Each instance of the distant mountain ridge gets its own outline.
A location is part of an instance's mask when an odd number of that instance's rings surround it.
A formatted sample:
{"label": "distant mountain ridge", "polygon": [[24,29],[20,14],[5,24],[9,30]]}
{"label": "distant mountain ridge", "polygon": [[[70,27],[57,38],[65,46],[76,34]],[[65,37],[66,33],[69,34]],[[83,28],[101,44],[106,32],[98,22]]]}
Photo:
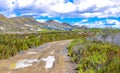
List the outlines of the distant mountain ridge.
{"label": "distant mountain ridge", "polygon": [[71,24],[65,23],[61,23],[54,20],[49,20],[43,23],[36,21],[34,18],[30,17],[22,17],[24,16],[18,17],[8,18],[3,15],[0,14],[0,31],[10,32],[8,31],[12,32],[21,31],[19,32],[27,31],[25,32],[30,31],[41,31],[42,28],[45,28],[51,30],[71,30],[75,28],[76,27],[69,25]]}
{"label": "distant mountain ridge", "polygon": [[73,29],[71,25],[67,23],[65,24],[66,23],[61,23],[54,20],[49,20],[47,21],[43,24],[49,28],[53,28],[55,30],[69,30]]}

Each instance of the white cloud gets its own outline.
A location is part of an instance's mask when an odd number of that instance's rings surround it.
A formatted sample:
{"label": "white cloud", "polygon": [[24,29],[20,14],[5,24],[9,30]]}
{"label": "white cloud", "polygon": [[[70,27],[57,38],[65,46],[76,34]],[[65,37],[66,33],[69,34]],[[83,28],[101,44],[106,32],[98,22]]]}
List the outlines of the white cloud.
{"label": "white cloud", "polygon": [[82,11],[94,6],[98,7],[97,8],[97,9],[108,6],[113,6],[115,4],[110,0],[77,0],[79,1],[78,8],[81,12]]}
{"label": "white cloud", "polygon": [[46,19],[37,19],[38,22],[42,22],[43,23],[47,21]]}
{"label": "white cloud", "polygon": [[[8,10],[10,11],[14,9],[15,5],[14,2],[17,0],[0,0],[0,10],[9,11]],[[1,12],[2,11],[0,11],[0,12]]]}
{"label": "white cloud", "polygon": [[73,3],[69,2],[68,3],[64,4],[66,3],[61,3],[53,5],[50,6],[51,10],[54,12],[63,13],[67,13],[72,12],[76,10],[76,7]]}
{"label": "white cloud", "polygon": [[102,13],[98,12],[94,13],[84,13],[80,15],[83,17],[89,18],[92,17],[101,17],[102,15]]}
{"label": "white cloud", "polygon": [[[79,8],[81,8],[81,9],[86,8],[86,9],[93,6],[96,6],[98,8],[106,7],[106,6],[113,6],[115,3],[114,4],[112,0],[82,0],[82,1],[80,0],[79,5],[80,7]],[[82,8],[82,7],[84,7]],[[85,5],[85,6],[84,6]]]}
{"label": "white cloud", "polygon": [[34,3],[38,4],[47,5],[53,5],[59,3],[63,3],[65,1],[63,0],[38,0]]}
{"label": "white cloud", "polygon": [[109,24],[113,24],[120,25],[120,21],[111,19],[107,19],[106,22]]}
{"label": "white cloud", "polygon": [[17,0],[7,0],[7,5],[9,9],[13,10],[15,8],[16,4],[15,5],[16,1]]}
{"label": "white cloud", "polygon": [[53,20],[56,22],[61,23],[59,20]]}
{"label": "white cloud", "polygon": [[97,21],[89,23],[89,20],[88,23],[84,23],[80,22],[74,23],[74,25],[83,26],[83,25],[91,28],[103,28],[107,27],[120,28],[120,21],[113,19],[106,19],[108,20]]}
{"label": "white cloud", "polygon": [[114,25],[111,27],[116,28],[120,28],[120,25]]}
{"label": "white cloud", "polygon": [[38,8],[42,8],[42,7],[46,9],[44,9],[47,13],[47,11],[51,12],[64,13],[71,12],[76,10],[76,5],[75,5],[72,3],[71,2],[65,3],[65,0],[47,0],[49,1],[45,0],[37,0],[35,3],[35,7]]}
{"label": "white cloud", "polygon": [[85,19],[80,22],[84,22],[83,23],[88,21],[88,19]]}
{"label": "white cloud", "polygon": [[22,8],[33,5],[33,4],[35,0],[18,0],[16,1],[19,7]]}
{"label": "white cloud", "polygon": [[119,12],[120,8],[120,7],[114,7],[116,8],[112,7],[114,8],[109,8],[107,11],[112,13],[113,14],[119,13],[120,11]]}
{"label": "white cloud", "polygon": [[30,12],[26,13],[21,14],[21,16],[27,16],[38,15],[38,13]]}
{"label": "white cloud", "polygon": [[97,17],[101,18],[106,17],[116,17],[120,16],[120,10],[119,12],[120,8],[120,1],[116,0],[75,0],[75,3],[77,3],[78,11],[80,11],[81,12],[82,10],[82,14],[81,15],[83,18],[84,16],[89,18],[90,17]]}
{"label": "white cloud", "polygon": [[9,18],[16,17],[18,16],[16,14],[12,14],[8,16]]}
{"label": "white cloud", "polygon": [[[72,2],[67,2],[66,4],[65,0],[0,0],[0,9],[3,9],[0,12],[0,13],[4,11],[7,11],[5,12],[7,16],[11,16],[9,15],[17,13],[16,12],[16,8],[18,13],[19,11],[20,15],[27,13],[26,14],[28,13],[29,15],[30,12],[37,13],[36,16],[38,15],[39,16],[59,17],[83,17],[87,18],[92,17],[97,17],[101,18],[108,17],[119,17],[120,15],[120,1],[118,0],[74,0],[73,4]],[[35,15],[34,13],[33,15]]]}
{"label": "white cloud", "polygon": [[84,24],[88,27],[93,28],[102,28],[106,27],[104,22],[100,21],[96,21],[92,23],[88,23]]}

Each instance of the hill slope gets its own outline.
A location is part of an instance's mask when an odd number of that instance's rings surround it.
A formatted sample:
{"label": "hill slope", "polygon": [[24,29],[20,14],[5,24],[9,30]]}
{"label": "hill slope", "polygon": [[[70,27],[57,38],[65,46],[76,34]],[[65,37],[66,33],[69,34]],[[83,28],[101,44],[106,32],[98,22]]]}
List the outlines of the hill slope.
{"label": "hill slope", "polygon": [[74,28],[74,27],[67,23],[62,23],[52,20],[47,21],[43,23],[36,21],[34,18],[30,17],[21,17],[23,16],[19,17],[8,18],[0,14],[0,32],[29,32],[27,31],[31,32],[34,31],[34,32],[38,31],[42,31],[43,27],[44,29],[57,30],[70,30]]}
{"label": "hill slope", "polygon": [[44,23],[47,28],[50,28],[58,30],[68,30],[72,29],[72,26],[70,24],[66,23],[62,23],[52,20],[50,20]]}

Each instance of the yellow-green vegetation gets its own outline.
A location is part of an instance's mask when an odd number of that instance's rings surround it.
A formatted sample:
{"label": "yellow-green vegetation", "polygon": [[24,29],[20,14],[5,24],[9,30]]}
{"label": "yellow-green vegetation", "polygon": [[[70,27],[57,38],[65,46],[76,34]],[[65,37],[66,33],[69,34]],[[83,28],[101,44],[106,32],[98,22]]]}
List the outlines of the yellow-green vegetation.
{"label": "yellow-green vegetation", "polygon": [[68,47],[68,54],[71,58],[71,62],[76,63],[77,65],[76,67],[77,73],[120,73],[120,47],[117,45],[111,43],[103,42],[100,41],[87,39],[85,37],[83,38],[77,39],[73,41],[72,42]]}
{"label": "yellow-green vegetation", "polygon": [[47,42],[55,41],[59,40],[74,39],[82,36],[86,36],[84,33],[83,35],[76,33],[78,32],[44,32],[40,33],[36,33],[20,34],[0,34],[0,59],[5,59],[15,55],[16,54],[22,50],[28,50],[29,48],[33,48]]}

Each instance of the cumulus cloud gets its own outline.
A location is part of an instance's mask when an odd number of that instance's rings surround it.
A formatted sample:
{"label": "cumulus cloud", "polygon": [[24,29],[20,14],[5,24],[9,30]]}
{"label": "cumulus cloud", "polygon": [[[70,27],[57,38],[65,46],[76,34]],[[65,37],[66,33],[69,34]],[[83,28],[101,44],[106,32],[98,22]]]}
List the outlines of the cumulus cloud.
{"label": "cumulus cloud", "polygon": [[82,13],[81,16],[86,18],[95,17],[99,17],[100,18],[103,14],[100,12],[96,12],[94,13]]}
{"label": "cumulus cloud", "polygon": [[15,14],[19,13],[20,16],[26,14],[26,15],[28,14],[29,15],[30,14],[34,16],[35,17],[39,16],[40,18],[40,16],[57,17],[82,17],[86,18],[95,17],[101,18],[110,17],[119,17],[120,15],[120,1],[118,0],[73,0],[73,2],[71,2],[68,0],[0,0],[0,9],[1,9],[0,13],[6,14],[6,16],[10,16],[11,14]]}
{"label": "cumulus cloud", "polygon": [[115,17],[119,15],[120,11],[119,12],[120,6],[120,1],[114,0],[75,0],[75,3],[77,3],[78,11],[82,12],[81,16],[82,14],[83,18],[84,16],[87,17],[110,17],[108,16],[113,17],[115,16]]}
{"label": "cumulus cloud", "polygon": [[116,28],[120,28],[120,21],[116,20],[108,19],[105,21],[109,24],[113,24],[112,27]]}
{"label": "cumulus cloud", "polygon": [[87,22],[88,22],[88,19],[85,19],[80,22],[84,22],[82,23]]}
{"label": "cumulus cloud", "polygon": [[63,13],[67,13],[72,12],[76,10],[76,7],[73,3],[69,2],[68,3],[64,4],[66,3],[62,3],[56,4],[51,6],[51,10],[54,12]]}
{"label": "cumulus cloud", "polygon": [[17,17],[17,15],[15,14],[10,14],[8,17],[8,18]]}
{"label": "cumulus cloud", "polygon": [[37,21],[43,23],[47,21],[46,19],[37,19]]}
{"label": "cumulus cloud", "polygon": [[103,20],[99,21],[97,20],[93,22],[89,22],[89,21],[86,23],[81,22],[83,21],[83,20],[79,22],[75,23],[74,24],[74,25],[83,26],[83,25],[91,28],[103,28],[107,27],[120,28],[120,21],[113,19],[105,19],[107,20]]}
{"label": "cumulus cloud", "polygon": [[22,8],[33,5],[33,4],[35,0],[17,0],[16,2],[18,6],[18,7]]}
{"label": "cumulus cloud", "polygon": [[115,4],[110,0],[79,0],[78,8],[80,11],[88,9],[92,7],[96,7],[95,11],[96,9],[97,11],[100,7],[101,8],[108,6],[107,7],[109,6],[113,6]]}
{"label": "cumulus cloud", "polygon": [[113,24],[120,25],[120,21],[116,20],[108,19],[105,21],[109,24]]}

